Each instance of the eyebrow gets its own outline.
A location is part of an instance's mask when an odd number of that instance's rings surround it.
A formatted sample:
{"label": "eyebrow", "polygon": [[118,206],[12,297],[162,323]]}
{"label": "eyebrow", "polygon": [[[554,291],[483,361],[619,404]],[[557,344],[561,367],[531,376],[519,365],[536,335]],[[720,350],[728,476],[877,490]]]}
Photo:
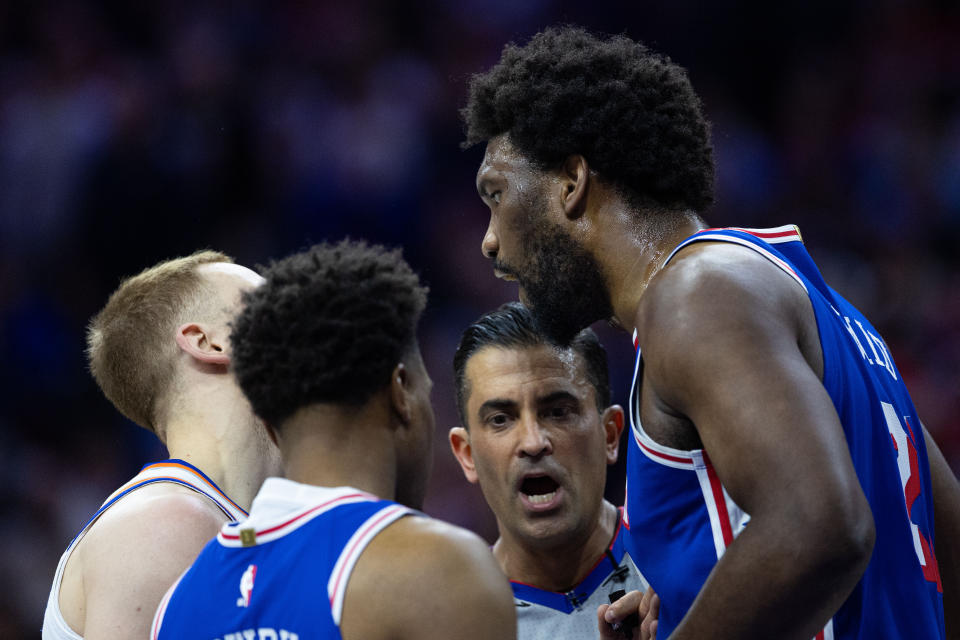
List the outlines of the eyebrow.
{"label": "eyebrow", "polygon": [[550,404],[562,400],[572,400],[579,403],[579,399],[573,394],[567,391],[559,390],[538,398],[537,401],[538,405]]}
{"label": "eyebrow", "polygon": [[477,411],[478,415],[483,415],[485,412],[493,410],[505,410],[513,408],[517,406],[517,403],[511,400],[498,398],[494,398],[486,401],[479,407]]}

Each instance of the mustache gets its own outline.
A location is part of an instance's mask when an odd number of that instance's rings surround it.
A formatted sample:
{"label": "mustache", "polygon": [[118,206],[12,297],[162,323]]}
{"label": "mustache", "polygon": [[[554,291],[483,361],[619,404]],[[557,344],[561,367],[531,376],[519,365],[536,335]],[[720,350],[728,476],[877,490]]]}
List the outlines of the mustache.
{"label": "mustache", "polygon": [[513,277],[520,281],[521,277],[518,270],[503,262],[494,258],[493,265],[494,270],[498,271],[505,274]]}

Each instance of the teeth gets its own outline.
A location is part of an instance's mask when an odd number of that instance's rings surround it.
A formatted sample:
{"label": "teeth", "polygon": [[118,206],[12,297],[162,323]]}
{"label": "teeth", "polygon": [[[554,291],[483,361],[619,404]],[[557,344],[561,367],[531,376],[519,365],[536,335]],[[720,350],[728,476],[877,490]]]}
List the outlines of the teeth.
{"label": "teeth", "polygon": [[550,502],[556,495],[556,491],[544,494],[532,495],[526,495],[529,501],[534,504],[544,504]]}

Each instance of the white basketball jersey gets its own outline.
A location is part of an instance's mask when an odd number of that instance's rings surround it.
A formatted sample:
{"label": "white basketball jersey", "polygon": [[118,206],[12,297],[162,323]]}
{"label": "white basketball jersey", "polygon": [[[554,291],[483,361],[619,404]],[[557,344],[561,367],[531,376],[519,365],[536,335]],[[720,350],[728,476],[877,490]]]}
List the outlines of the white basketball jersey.
{"label": "white basketball jersey", "polygon": [[224,514],[231,522],[245,518],[247,513],[227,496],[204,474],[197,468],[182,460],[168,459],[145,467],[133,478],[114,492],[84,526],[71,542],[61,557],[54,577],[45,612],[42,633],[42,640],[84,640],[81,636],[71,629],[62,616],[59,605],[59,596],[64,570],[71,553],[89,529],[104,512],[130,493],[146,485],[163,482],[178,484],[189,488],[209,498]]}

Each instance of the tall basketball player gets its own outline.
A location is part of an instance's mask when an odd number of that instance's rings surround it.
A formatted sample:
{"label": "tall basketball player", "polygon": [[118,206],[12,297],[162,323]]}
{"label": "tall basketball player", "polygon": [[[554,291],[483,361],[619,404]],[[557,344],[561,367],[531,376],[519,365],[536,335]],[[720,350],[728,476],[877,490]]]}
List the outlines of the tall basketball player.
{"label": "tall basketball player", "polygon": [[90,369],[103,392],[125,416],[156,434],[169,450],[170,459],[146,466],[138,475],[114,492],[75,537],[60,560],[48,601],[43,628],[44,640],[63,640],[147,637],[154,612],[164,593],[223,524],[243,517],[263,479],[279,470],[279,454],[249,406],[230,371],[231,351],[228,323],[239,304],[241,292],[255,287],[263,279],[222,254],[208,251],[158,264],[123,282],[90,324],[88,336]]}
{"label": "tall basketball player", "polygon": [[341,637],[346,640],[515,638],[516,626],[509,586],[485,544],[476,535],[419,514],[430,469],[434,419],[429,397],[432,384],[421,359],[415,330],[426,301],[426,291],[398,252],[347,240],[336,245],[320,245],[276,263],[266,273],[266,283],[245,297],[245,306],[231,334],[239,383],[281,448],[285,478],[269,478],[255,498],[249,519],[240,524],[225,526],[173,588],[158,610],[152,638],[175,640],[258,637],[279,640]]}
{"label": "tall basketball player", "polygon": [[465,115],[468,143],[487,143],[476,185],[492,216],[481,246],[499,276],[517,280],[542,329],[563,344],[592,322],[609,317],[636,337],[636,373],[628,412],[631,419],[626,508],[627,549],[662,600],[658,636],[674,638],[934,638],[950,636],[960,633],[960,486],[923,426],[884,341],[861,313],[825,284],[793,225],[764,230],[708,229],[700,215],[712,202],[713,163],[708,126],[684,69],[626,37],[598,38],[574,27],[544,30],[523,47],[507,45],[497,66],[473,78]]}

